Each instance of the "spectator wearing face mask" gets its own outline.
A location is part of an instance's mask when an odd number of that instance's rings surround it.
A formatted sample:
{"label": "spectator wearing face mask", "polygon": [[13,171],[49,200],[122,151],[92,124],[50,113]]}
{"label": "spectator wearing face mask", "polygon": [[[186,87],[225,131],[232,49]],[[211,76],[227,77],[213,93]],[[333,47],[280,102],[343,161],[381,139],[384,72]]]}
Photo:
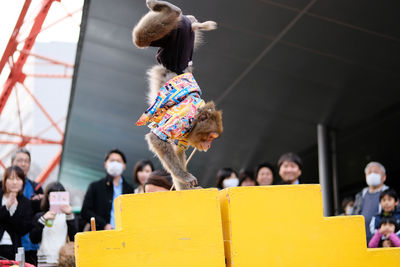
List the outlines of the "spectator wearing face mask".
{"label": "spectator wearing face mask", "polygon": [[343,213],[339,215],[343,216],[353,215],[354,203],[354,198],[352,197],[345,197],[342,201],[341,206],[343,210]]}
{"label": "spectator wearing face mask", "polygon": [[129,185],[125,178],[121,176],[126,167],[126,158],[122,151],[114,149],[106,154],[104,165],[107,175],[103,178],[90,184],[85,196],[81,213],[83,219],[89,224],[91,217],[95,217],[96,225],[96,229],[110,230],[115,228],[114,201],[119,195],[133,193],[133,187]]}
{"label": "spectator wearing face mask", "polygon": [[217,173],[217,187],[218,189],[222,189],[230,187],[236,187],[239,185],[239,181],[237,173],[231,168],[221,168]]}
{"label": "spectator wearing face mask", "polygon": [[368,241],[372,237],[369,226],[372,218],[375,214],[381,213],[382,209],[380,205],[380,196],[381,192],[389,188],[384,183],[386,179],[386,172],[385,168],[381,163],[377,162],[371,162],[367,164],[364,170],[367,185],[369,185],[356,195],[353,213],[353,215],[363,215],[365,219],[366,231],[367,239]]}

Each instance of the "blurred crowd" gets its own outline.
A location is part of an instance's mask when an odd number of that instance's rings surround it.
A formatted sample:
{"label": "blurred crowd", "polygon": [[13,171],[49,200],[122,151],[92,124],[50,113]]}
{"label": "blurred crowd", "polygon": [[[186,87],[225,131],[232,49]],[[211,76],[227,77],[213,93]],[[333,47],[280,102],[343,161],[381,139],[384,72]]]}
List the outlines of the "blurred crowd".
{"label": "blurred crowd", "polygon": [[[75,215],[70,204],[67,191],[61,183],[57,182],[49,183],[44,189],[27,176],[31,165],[31,156],[28,150],[21,148],[12,157],[10,166],[5,171],[1,184],[0,197],[1,201],[0,218],[0,257],[5,259],[14,260],[17,248],[23,246],[25,250],[26,262],[39,266],[75,266],[74,257],[74,237],[77,232],[90,230],[91,217],[95,219],[95,226],[97,230],[108,230],[115,229],[114,199],[123,194],[138,194],[173,190],[173,183],[171,175],[166,171],[162,169],[155,170],[153,164],[150,160],[142,160],[136,163],[133,170],[133,181],[127,180],[123,175],[126,168],[127,161],[123,152],[117,148],[108,152],[104,159],[105,177],[91,183],[86,192],[80,213]],[[386,178],[386,171],[384,166],[377,162],[370,162],[364,169],[367,186],[354,197],[344,198],[342,202],[343,215],[364,215],[367,241],[370,248],[383,247],[400,247],[400,215],[398,207],[399,201],[396,191],[385,184]],[[229,167],[221,168],[216,174],[215,186],[219,189],[241,186],[250,186],[293,185],[301,183],[300,178],[303,166],[301,158],[294,153],[286,153],[281,156],[276,164],[265,162],[258,164],[254,170],[244,169],[237,172]],[[136,189],[131,186],[132,182],[137,185]]]}

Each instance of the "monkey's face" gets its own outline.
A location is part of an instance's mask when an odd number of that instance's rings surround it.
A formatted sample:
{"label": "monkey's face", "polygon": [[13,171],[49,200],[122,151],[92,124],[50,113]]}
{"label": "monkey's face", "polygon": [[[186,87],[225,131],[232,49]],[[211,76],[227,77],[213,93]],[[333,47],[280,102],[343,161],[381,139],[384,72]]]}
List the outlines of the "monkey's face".
{"label": "monkey's face", "polygon": [[223,130],[222,121],[222,111],[216,110],[213,102],[208,102],[197,114],[195,123],[190,133],[189,133],[187,141],[188,141],[190,145],[196,148],[201,151],[207,151],[211,146],[212,141],[220,136]]}
{"label": "monkey's face", "polygon": [[204,133],[199,135],[199,141],[193,144],[198,150],[206,152],[211,146],[212,141],[220,136],[219,135],[219,134],[215,132],[210,132],[212,133]]}

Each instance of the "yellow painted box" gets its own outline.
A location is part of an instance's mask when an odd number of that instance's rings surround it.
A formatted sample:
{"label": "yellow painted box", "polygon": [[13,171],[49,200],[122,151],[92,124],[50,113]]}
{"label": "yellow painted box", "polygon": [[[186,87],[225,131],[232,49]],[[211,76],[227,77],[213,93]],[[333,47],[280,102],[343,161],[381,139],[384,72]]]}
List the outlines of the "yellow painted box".
{"label": "yellow painted box", "polygon": [[227,262],[227,266],[242,267],[332,267],[400,267],[400,248],[374,249],[367,249],[364,221],[363,216],[349,216],[323,217],[322,198],[321,190],[319,185],[284,185],[282,186],[248,187],[231,188],[220,191],[221,209]]}
{"label": "yellow painted box", "polygon": [[165,192],[125,195],[118,197],[115,201],[116,229],[112,230],[80,233],[76,235],[75,256],[78,267],[99,266],[176,267],[182,266],[189,267],[218,267],[225,266],[223,236],[221,222],[219,194],[216,189],[202,189],[197,190]]}

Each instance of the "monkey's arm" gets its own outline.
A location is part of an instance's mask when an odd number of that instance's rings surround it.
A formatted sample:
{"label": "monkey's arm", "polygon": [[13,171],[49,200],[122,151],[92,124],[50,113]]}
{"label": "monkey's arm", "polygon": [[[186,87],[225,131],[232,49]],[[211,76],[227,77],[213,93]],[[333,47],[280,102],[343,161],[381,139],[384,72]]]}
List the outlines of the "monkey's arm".
{"label": "monkey's arm", "polygon": [[187,171],[186,164],[186,155],[185,151],[184,151],[177,146],[173,146],[174,151],[176,155],[179,160],[180,167],[185,171]]}
{"label": "monkey's arm", "polygon": [[[183,161],[185,161],[185,156],[181,153],[185,153],[183,151],[179,152],[175,150],[171,144],[160,139],[152,133],[149,133],[145,136],[151,150],[158,156],[164,168],[168,170],[171,174],[174,179],[174,184],[178,190],[183,189],[188,189],[193,188],[197,186],[197,179],[191,174],[187,172]],[[177,185],[175,182],[178,182]]]}

